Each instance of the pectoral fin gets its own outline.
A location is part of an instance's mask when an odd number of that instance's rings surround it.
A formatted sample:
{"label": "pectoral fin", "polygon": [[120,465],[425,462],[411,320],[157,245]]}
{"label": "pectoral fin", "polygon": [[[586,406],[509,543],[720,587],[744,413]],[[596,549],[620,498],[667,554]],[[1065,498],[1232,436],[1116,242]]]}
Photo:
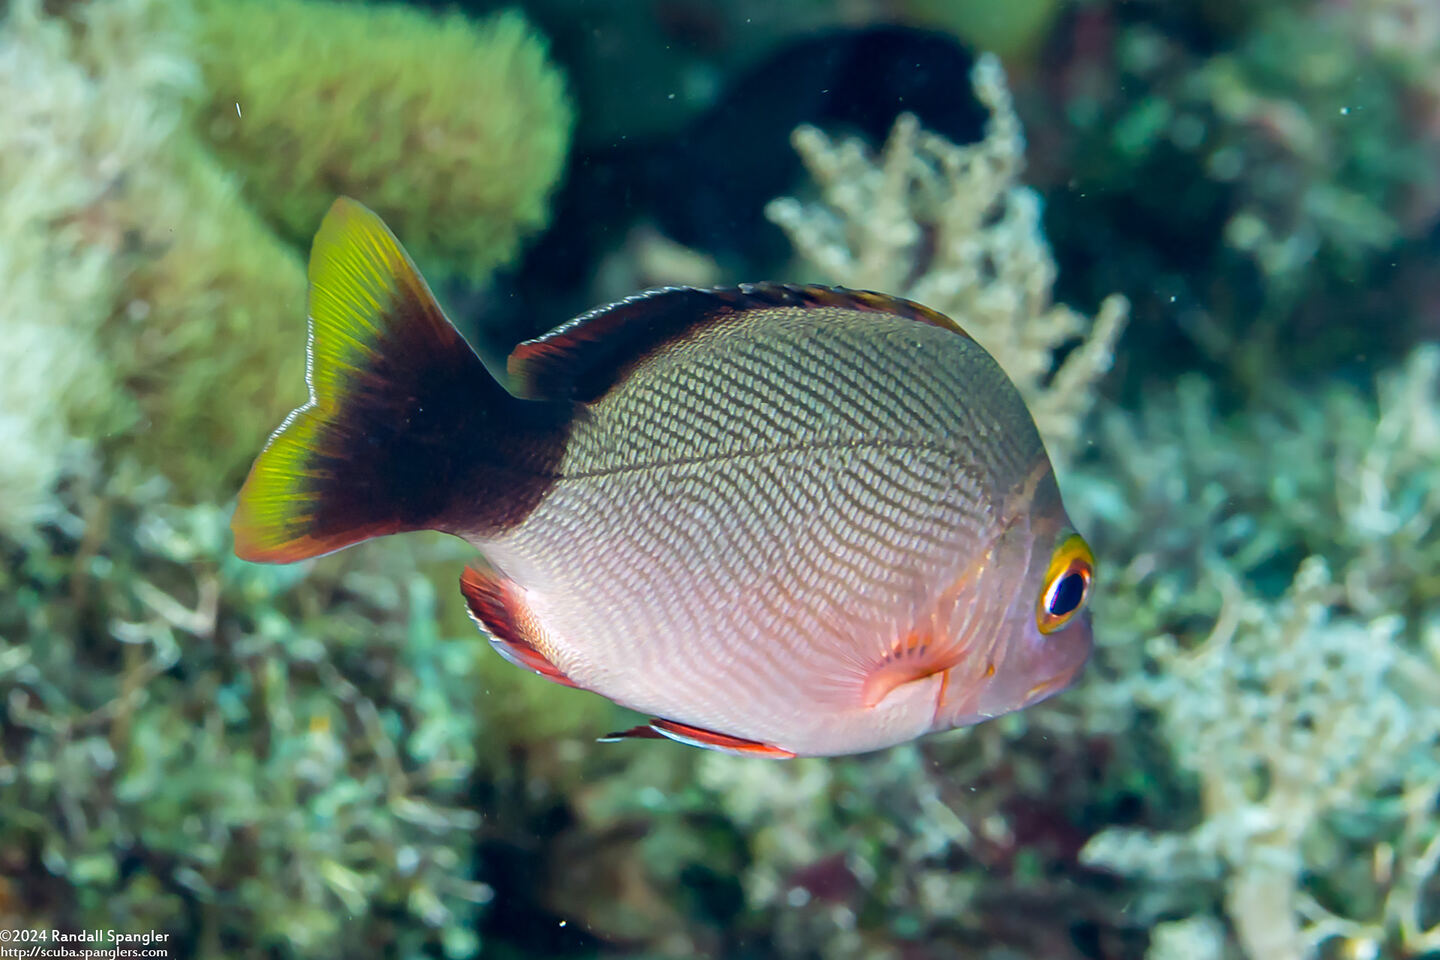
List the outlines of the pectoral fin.
{"label": "pectoral fin", "polygon": [[906,633],[896,639],[890,649],[865,672],[861,685],[861,701],[866,708],[874,708],[900,687],[942,674],[942,692],[949,679],[948,673],[972,653],[970,632],[956,632],[953,627],[955,609],[974,605],[981,576],[992,562],[993,545],[961,570]]}
{"label": "pectoral fin", "polygon": [[899,687],[948,671],[958,663],[963,655],[963,650],[952,649],[923,634],[912,633],[898,642],[887,656],[873,667],[865,677],[862,688],[862,701],[865,707],[872,709]]}

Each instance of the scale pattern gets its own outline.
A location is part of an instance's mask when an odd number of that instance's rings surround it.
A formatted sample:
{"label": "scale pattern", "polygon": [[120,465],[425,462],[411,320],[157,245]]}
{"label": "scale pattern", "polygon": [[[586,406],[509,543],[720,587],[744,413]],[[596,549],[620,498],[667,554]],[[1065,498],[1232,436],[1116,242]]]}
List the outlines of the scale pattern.
{"label": "scale pattern", "polygon": [[859,684],[997,534],[1000,506],[1046,456],[1020,398],[993,360],[971,340],[950,331],[897,317],[833,308],[754,310],[659,349],[588,409],[572,433],[557,481],[545,500],[518,528],[476,546],[517,585],[554,648],[545,652],[570,678],[627,706],[739,736],[768,737],[783,729],[809,753],[833,739],[893,741],[929,730],[940,678],[914,684],[869,711],[860,705]]}

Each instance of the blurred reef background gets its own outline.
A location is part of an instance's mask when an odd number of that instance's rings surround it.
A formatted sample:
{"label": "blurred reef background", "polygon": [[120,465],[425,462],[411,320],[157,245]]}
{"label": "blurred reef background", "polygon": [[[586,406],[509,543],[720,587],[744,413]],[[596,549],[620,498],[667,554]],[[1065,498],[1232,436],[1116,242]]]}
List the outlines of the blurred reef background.
{"label": "blurred reef background", "polygon": [[[288,0],[9,0],[0,27],[0,928],[165,930],[171,957],[858,960],[1359,960],[1440,958],[1440,5],[1430,0],[548,0],[385,5]],[[236,488],[269,431],[304,398],[304,258],[322,212],[342,192],[376,208],[411,250],[468,336],[489,359],[580,311],[647,286],[769,279],[839,283],[913,297],[958,319],[997,356],[1024,392],[1058,465],[1068,506],[1099,555],[1095,661],[1077,688],[1020,715],[843,761],[761,762],[649,742],[597,746],[592,737],[632,722],[618,707],[511,668],[472,629],[454,585],[468,548],[440,537],[404,536],[291,567],[257,567],[233,558],[227,524]]]}

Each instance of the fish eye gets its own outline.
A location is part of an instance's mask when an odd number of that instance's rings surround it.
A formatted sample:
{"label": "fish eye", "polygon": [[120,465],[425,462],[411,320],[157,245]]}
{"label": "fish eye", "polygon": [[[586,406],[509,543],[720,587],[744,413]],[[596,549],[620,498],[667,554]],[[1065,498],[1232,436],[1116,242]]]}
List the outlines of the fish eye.
{"label": "fish eye", "polygon": [[1044,581],[1045,585],[1038,600],[1036,614],[1037,626],[1042,634],[1052,633],[1064,627],[1082,608],[1087,598],[1094,569],[1094,558],[1086,542],[1078,534],[1072,534],[1058,544],[1052,556]]}

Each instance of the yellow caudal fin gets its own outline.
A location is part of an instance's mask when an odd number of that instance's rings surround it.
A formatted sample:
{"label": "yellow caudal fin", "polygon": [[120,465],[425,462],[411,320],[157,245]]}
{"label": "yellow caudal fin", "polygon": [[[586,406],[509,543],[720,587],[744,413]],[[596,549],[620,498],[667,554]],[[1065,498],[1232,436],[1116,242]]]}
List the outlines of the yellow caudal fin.
{"label": "yellow caudal fin", "polygon": [[285,420],[256,461],[240,493],[232,523],[236,553],[246,560],[285,563],[324,554],[365,539],[408,530],[454,528],[452,505],[475,474],[491,438],[477,434],[473,424],[501,405],[518,403],[496,383],[445,315],[401,245],[374,213],[355,201],[341,197],[331,207],[314,240],[309,267],[308,401]]}

